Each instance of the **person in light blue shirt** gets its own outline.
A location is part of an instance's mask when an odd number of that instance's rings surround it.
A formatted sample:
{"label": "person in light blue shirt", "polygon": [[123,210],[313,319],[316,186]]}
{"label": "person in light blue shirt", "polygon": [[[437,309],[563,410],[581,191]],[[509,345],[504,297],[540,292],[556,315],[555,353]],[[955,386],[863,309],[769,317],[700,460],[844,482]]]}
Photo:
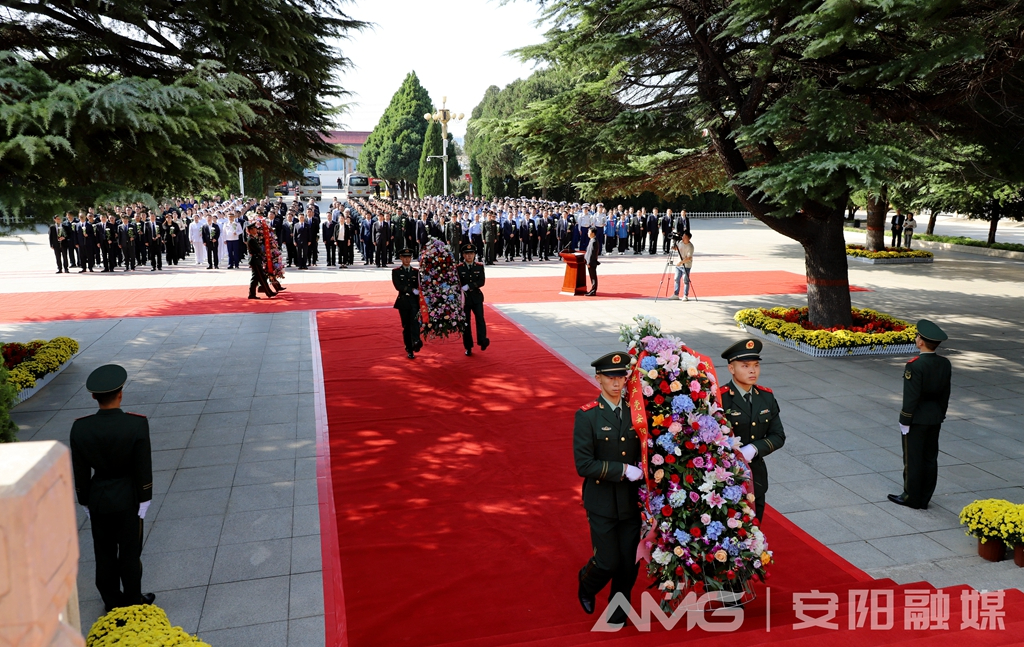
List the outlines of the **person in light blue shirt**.
{"label": "person in light blue shirt", "polygon": [[618,248],[618,252],[620,256],[623,255],[628,248],[629,238],[629,220],[625,214],[619,211],[617,226]]}

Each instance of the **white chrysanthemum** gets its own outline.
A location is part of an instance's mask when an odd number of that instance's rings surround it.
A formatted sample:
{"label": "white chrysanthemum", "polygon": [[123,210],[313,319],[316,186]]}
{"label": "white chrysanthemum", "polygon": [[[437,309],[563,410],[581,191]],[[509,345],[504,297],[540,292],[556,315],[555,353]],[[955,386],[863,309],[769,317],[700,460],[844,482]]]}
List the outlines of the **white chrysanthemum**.
{"label": "white chrysanthemum", "polygon": [[682,352],[679,356],[679,366],[681,370],[686,370],[690,368],[695,368],[698,366],[699,362],[698,358],[688,353]]}
{"label": "white chrysanthemum", "polygon": [[670,562],[672,558],[672,554],[668,552],[663,551],[659,548],[656,548],[652,554],[652,559],[657,563],[661,565],[666,565]]}

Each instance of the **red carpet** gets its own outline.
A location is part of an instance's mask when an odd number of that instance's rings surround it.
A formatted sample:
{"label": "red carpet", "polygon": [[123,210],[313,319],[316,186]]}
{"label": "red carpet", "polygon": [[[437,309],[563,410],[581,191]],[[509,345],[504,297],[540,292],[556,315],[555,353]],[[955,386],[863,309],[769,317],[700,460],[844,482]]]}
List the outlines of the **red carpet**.
{"label": "red carpet", "polygon": [[[331,469],[338,536],[338,556],[324,555],[325,581],[340,581],[347,631],[335,644],[369,647],[381,645],[448,645],[466,647],[509,645],[650,645],[652,638],[632,628],[608,635],[589,631],[597,617],[584,615],[576,599],[576,573],[590,554],[589,536],[572,459],[571,429],[576,408],[596,396],[596,387],[493,309],[487,309],[491,348],[464,358],[460,341],[428,343],[414,361],[403,357],[397,313],[389,308],[319,313],[318,320],[330,438]],[[758,598],[744,609],[743,637],[715,637],[750,644],[771,643],[850,645],[963,642],[959,632],[902,631],[903,588],[889,581],[873,581],[771,510],[763,526],[777,561],[768,588],[758,585]],[[896,629],[889,631],[794,630],[793,594],[815,590],[839,593],[839,626],[847,627],[847,591],[866,588],[896,590]],[[970,633],[970,644],[1008,644],[1018,641],[1023,622],[1018,595],[1007,600],[1006,631]],[[670,635],[656,624],[652,631],[663,645],[691,639],[699,627],[688,630],[683,620]],[[953,591],[950,625],[959,629],[959,596]],[[638,581],[634,601],[644,585]]]}
{"label": "red carpet", "polygon": [[[43,292],[4,294],[0,321],[7,323],[85,319],[243,313],[263,313],[389,305],[394,302],[395,292],[388,280],[335,283],[287,284],[287,291],[275,299],[246,300],[247,286],[223,286],[192,288],[169,288]],[[807,292],[804,276],[784,271],[758,272],[711,272],[692,275],[699,298],[761,294],[798,294]],[[544,277],[532,278],[505,277],[489,279],[483,291],[489,303],[526,303],[579,300],[583,298],[560,295],[562,277]],[[600,277],[600,298],[653,298],[660,282],[660,275],[643,274]],[[864,287],[852,287],[851,291],[865,291]],[[671,274],[665,279],[671,289]]]}

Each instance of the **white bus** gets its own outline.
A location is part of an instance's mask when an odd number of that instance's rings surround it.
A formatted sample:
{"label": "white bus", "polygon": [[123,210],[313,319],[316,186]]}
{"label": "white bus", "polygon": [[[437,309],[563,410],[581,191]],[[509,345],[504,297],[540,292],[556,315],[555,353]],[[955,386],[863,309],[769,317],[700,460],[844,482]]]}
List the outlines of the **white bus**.
{"label": "white bus", "polygon": [[374,194],[374,189],[370,182],[370,178],[366,175],[362,174],[351,173],[346,175],[345,180],[345,188],[343,189],[347,198],[352,197],[368,197]]}
{"label": "white bus", "polygon": [[317,201],[322,200],[322,190],[320,178],[315,172],[307,171],[303,176],[295,190],[295,194],[301,201],[312,197]]}

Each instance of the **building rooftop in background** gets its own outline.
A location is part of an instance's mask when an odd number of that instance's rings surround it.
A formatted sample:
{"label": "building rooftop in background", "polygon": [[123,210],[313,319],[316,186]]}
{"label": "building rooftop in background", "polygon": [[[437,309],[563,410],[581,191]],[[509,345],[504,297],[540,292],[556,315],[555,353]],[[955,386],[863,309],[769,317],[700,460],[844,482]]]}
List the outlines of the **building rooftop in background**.
{"label": "building rooftop in background", "polygon": [[328,135],[324,138],[327,143],[337,145],[363,145],[372,131],[328,131]]}

